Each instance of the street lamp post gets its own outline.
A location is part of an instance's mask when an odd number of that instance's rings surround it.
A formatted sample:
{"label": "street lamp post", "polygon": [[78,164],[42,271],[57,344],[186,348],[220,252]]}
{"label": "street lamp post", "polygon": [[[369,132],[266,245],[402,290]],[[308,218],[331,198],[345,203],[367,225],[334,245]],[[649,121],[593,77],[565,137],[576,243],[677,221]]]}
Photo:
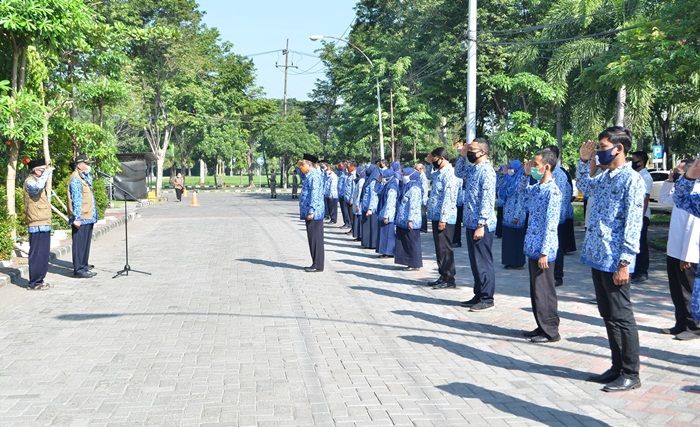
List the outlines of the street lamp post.
{"label": "street lamp post", "polygon": [[[380,93],[380,86],[378,76],[375,74],[376,86],[377,109],[379,132],[379,138],[380,158],[384,160],[384,145],[383,124]],[[332,39],[344,42],[362,54],[363,56],[368,62],[373,69],[374,66],[373,61],[358,47],[346,39],[331,36],[317,35],[310,36],[310,40],[315,41],[319,41],[325,39]]]}

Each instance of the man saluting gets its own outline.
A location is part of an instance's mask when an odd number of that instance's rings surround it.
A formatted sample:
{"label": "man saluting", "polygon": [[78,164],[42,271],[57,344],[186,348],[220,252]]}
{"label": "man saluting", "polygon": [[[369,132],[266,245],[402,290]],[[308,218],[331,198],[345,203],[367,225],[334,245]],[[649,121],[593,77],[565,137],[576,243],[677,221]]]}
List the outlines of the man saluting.
{"label": "man saluting", "polygon": [[323,233],[324,205],[324,182],[323,177],[319,169],[314,164],[319,160],[313,155],[305,154],[302,161],[301,159],[297,165],[302,174],[305,176],[301,196],[299,200],[300,212],[300,219],[305,220],[307,235],[312,261],[312,265],[303,269],[307,272],[322,272],[324,268],[324,237]]}

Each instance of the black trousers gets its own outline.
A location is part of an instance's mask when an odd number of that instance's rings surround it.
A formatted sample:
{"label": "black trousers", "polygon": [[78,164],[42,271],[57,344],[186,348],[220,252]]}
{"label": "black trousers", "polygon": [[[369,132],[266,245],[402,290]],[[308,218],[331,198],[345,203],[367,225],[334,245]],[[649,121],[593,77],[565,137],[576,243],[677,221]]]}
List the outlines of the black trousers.
{"label": "black trousers", "polygon": [[88,271],[89,259],[91,245],[92,233],[94,224],[83,224],[78,228],[72,225],[72,259],[75,274]]}
{"label": "black trousers", "polygon": [[420,231],[426,233],[428,232],[427,210],[427,206],[423,205],[422,204],[421,211],[421,219],[422,219]]}
{"label": "black trousers", "polygon": [[276,199],[277,197],[277,195],[276,186],[272,185],[274,186],[270,186],[270,198],[272,199]]}
{"label": "black trousers", "polygon": [[321,220],[305,220],[308,241],[312,263],[311,267],[322,271],[324,268],[325,257],[324,246],[324,226],[322,218]]}
{"label": "black trousers", "polygon": [[325,198],[326,208],[326,216],[330,218],[330,223],[337,223],[338,205],[338,198]]}
{"label": "black trousers", "polygon": [[345,200],[344,198],[340,198],[340,208],[343,221],[343,226],[346,226],[350,224],[348,205]]}
{"label": "black trousers", "polygon": [[178,188],[176,188],[175,191],[177,200],[180,201],[182,200],[182,196],[183,190]]}
{"label": "black trousers", "polygon": [[502,238],[502,230],[503,224],[504,208],[502,207],[497,207],[497,223],[496,227],[495,236],[497,238]]}
{"label": "black trousers", "polygon": [[691,264],[691,267],[683,271],[680,268],[681,260],[667,256],[666,261],[669,284],[669,288],[675,311],[675,327],[685,330],[695,330],[700,329],[700,322],[696,321],[693,316],[691,310],[691,299],[694,283],[695,276],[698,264]]}
{"label": "black trousers", "polygon": [[352,203],[346,202],[346,207],[348,215],[348,219],[347,223],[352,231],[352,227],[353,228],[355,220],[355,216],[353,212],[353,207]]}
{"label": "black trousers", "polygon": [[560,319],[558,315],[558,302],[555,287],[554,273],[552,268],[544,270],[540,269],[538,265],[538,261],[529,259],[528,263],[530,283],[530,295],[533,312],[538,328],[549,338],[555,338],[559,336],[559,327]]}
{"label": "black trousers", "polygon": [[29,251],[29,280],[28,287],[34,287],[41,284],[46,276],[48,269],[50,250],[51,231],[43,232],[29,233],[29,242],[30,246]]}
{"label": "black trousers", "polygon": [[648,228],[650,224],[650,219],[644,216],[643,221],[643,225],[640,236],[640,251],[637,255],[636,258],[634,274],[636,276],[644,275],[648,275],[649,261],[649,249],[647,236],[648,232]]}
{"label": "black trousers", "polygon": [[564,272],[564,260],[565,254],[562,243],[565,238],[566,229],[566,225],[567,224],[563,223],[558,225],[558,240],[560,243],[558,246],[554,268],[553,276],[554,276],[556,286],[560,286],[563,284]]}
{"label": "black trousers", "polygon": [[618,286],[613,283],[613,273],[592,269],[592,275],[599,312],[604,321],[607,332],[612,359],[612,368],[629,377],[638,377],[640,364],[639,357],[639,343],[638,330],[633,311],[630,296],[630,283]]}
{"label": "black trousers", "polygon": [[455,224],[446,224],[445,229],[442,231],[438,230],[438,221],[432,221],[432,230],[438,268],[440,274],[440,278],[449,283],[454,283],[456,271],[452,239],[454,235]]}
{"label": "black trousers", "polygon": [[453,246],[462,245],[462,237],[461,239],[463,216],[463,210],[464,210],[463,206],[457,206],[457,216],[453,240]]}
{"label": "black trousers", "polygon": [[492,250],[492,246],[495,233],[485,230],[484,237],[476,242],[473,238],[475,230],[466,228],[466,238],[470,264],[474,280],[473,294],[483,302],[493,302],[495,291],[495,274]]}

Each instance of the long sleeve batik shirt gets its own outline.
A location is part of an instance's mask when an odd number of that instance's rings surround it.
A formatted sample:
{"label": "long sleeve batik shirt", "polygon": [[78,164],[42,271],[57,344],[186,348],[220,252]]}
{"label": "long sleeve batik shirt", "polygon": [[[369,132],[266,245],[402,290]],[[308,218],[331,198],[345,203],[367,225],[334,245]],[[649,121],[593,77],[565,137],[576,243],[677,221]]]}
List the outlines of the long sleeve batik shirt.
{"label": "long sleeve batik shirt", "polygon": [[338,199],[338,189],[337,191],[338,183],[338,177],[335,173],[331,172],[332,173],[326,173],[324,179],[324,197],[332,199]]}
{"label": "long sleeve batik shirt", "polygon": [[347,178],[347,174],[343,171],[340,171],[338,175],[337,176],[337,198],[342,199],[344,198],[344,189],[346,182]]}
{"label": "long sleeve batik shirt", "polygon": [[371,179],[364,192],[362,196],[361,207],[362,205],[362,213],[366,213],[366,212],[371,210],[374,215],[377,208],[379,200],[378,194],[380,189],[380,183],[375,179]]}
{"label": "long sleeve batik shirt", "polygon": [[579,161],[578,170],[580,176],[577,186],[589,197],[588,202],[589,217],[581,257],[582,263],[600,271],[612,273],[617,271],[621,260],[629,263],[629,271],[634,272],[635,260],[640,248],[640,237],[644,215],[643,207],[646,190],[642,178],[627,164],[613,170],[607,170],[591,178],[589,162]]}
{"label": "long sleeve batik shirt", "polygon": [[346,176],[343,191],[343,197],[347,203],[352,203],[352,196],[355,186],[355,180],[356,176],[355,172],[354,172]]}
{"label": "long sleeve batik shirt", "polygon": [[428,201],[427,212],[427,216],[429,220],[452,224],[456,224],[457,203],[457,199],[459,188],[462,184],[455,175],[452,166],[448,165],[435,172],[432,179],[432,187]]}
{"label": "long sleeve batik shirt", "polygon": [[420,172],[421,194],[422,205],[427,206],[430,189],[430,181],[425,172]]}
{"label": "long sleeve batik shirt", "polygon": [[501,191],[501,198],[503,201],[503,225],[510,228],[521,229],[526,226],[526,218],[528,206],[527,204],[528,192],[526,191],[530,178],[529,176],[523,175],[519,179],[517,185],[510,191]]}
{"label": "long sleeve batik shirt", "polygon": [[396,209],[398,193],[397,189],[392,187],[387,190],[384,196],[386,198],[383,202],[383,206],[379,213],[379,218],[382,220],[387,218],[389,223],[395,222]]}
{"label": "long sleeve batik shirt", "polygon": [[404,229],[408,229],[408,224],[410,221],[413,229],[420,229],[422,225],[422,190],[420,186],[410,186],[412,187],[405,191],[399,202],[397,210],[395,223],[397,227]]}
{"label": "long sleeve batik shirt", "polygon": [[555,261],[558,248],[558,229],[561,207],[562,195],[555,181],[551,180],[545,184],[538,183],[527,187],[527,209],[529,216],[524,247],[524,253],[531,260],[538,260],[542,255],[546,255],[549,262]]}
{"label": "long sleeve batik shirt", "polygon": [[700,217],[700,193],[692,191],[695,184],[695,180],[686,179],[685,177],[681,177],[676,183],[673,199],[676,206],[687,211],[695,216]]}
{"label": "long sleeve batik shirt", "polygon": [[303,186],[299,201],[300,211],[300,218],[305,220],[308,215],[313,215],[313,220],[323,220],[325,212],[324,211],[324,190],[323,185],[324,183],[322,174],[319,169],[314,168],[307,173],[303,182]]}
{"label": "long sleeve batik shirt", "polygon": [[463,223],[465,228],[474,230],[481,225],[485,226],[490,233],[496,230],[496,215],[494,209],[496,198],[496,174],[490,162],[486,161],[476,165],[468,163],[465,158],[460,156],[455,166],[456,174],[465,181]]}
{"label": "long sleeve batik shirt", "polygon": [[[81,224],[93,224],[97,222],[97,212],[95,200],[93,194],[93,207],[91,216],[88,218],[81,218],[81,213],[83,198],[83,189],[81,179],[77,178],[72,178],[69,183],[69,191],[71,192],[72,208],[73,213],[70,219],[71,223],[76,220],[81,221]],[[92,189],[93,185],[93,177],[89,172],[81,173],[82,178]]]}
{"label": "long sleeve batik shirt", "polygon": [[568,212],[568,208],[571,207],[571,200],[573,192],[573,187],[569,182],[566,174],[558,165],[553,171],[553,179],[555,183],[560,191],[562,196],[561,210],[559,220],[559,224],[562,224],[566,221]]}

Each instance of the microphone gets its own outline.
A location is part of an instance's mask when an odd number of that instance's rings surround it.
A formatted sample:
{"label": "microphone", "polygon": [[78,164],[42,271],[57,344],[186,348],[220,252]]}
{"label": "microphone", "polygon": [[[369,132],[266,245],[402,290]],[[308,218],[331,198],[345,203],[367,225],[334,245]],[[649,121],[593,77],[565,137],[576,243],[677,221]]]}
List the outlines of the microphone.
{"label": "microphone", "polygon": [[105,178],[113,178],[113,176],[107,174],[100,171],[96,171],[97,174]]}

